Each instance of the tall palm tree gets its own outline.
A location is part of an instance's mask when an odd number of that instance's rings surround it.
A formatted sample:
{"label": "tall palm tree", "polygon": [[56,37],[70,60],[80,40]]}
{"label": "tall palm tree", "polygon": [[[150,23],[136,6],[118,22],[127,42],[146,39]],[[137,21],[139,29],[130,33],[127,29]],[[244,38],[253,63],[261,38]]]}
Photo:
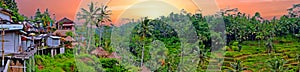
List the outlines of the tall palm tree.
{"label": "tall palm tree", "polygon": [[200,45],[201,49],[199,51],[199,58],[200,60],[198,62],[198,69],[202,68],[203,66],[204,68],[205,63],[206,63],[210,62],[208,61],[209,57],[208,55],[208,51],[207,51],[203,48],[205,48],[205,45]]}
{"label": "tall palm tree", "polygon": [[84,25],[84,27],[88,27],[88,26],[90,27],[86,30],[88,30],[87,34],[88,32],[88,37],[89,37],[87,49],[88,51],[90,48],[91,41],[92,35],[91,30],[93,25],[97,24],[98,21],[97,20],[101,15],[101,8],[94,6],[94,4],[92,1],[89,6],[89,10],[87,10],[83,8],[81,8],[81,11],[82,13],[79,12],[77,15],[78,16],[78,20],[85,20]]}
{"label": "tall palm tree", "polygon": [[272,41],[269,37],[266,44],[267,52],[270,53],[273,51],[273,46]]}
{"label": "tall palm tree", "polygon": [[146,18],[148,17],[145,17],[143,21],[142,19],[141,28],[138,32],[140,33],[142,44],[142,51],[141,62],[141,66],[143,66],[144,56],[145,46],[144,48],[146,41],[145,43],[146,39],[145,39],[147,34],[150,34],[151,35],[150,29],[151,29],[150,25],[148,24],[152,21]]}
{"label": "tall palm tree", "polygon": [[[102,24],[103,23],[108,22],[112,22],[111,18],[110,17],[111,13],[112,15],[112,10],[108,10],[108,6],[104,5],[103,4],[100,8],[100,16],[97,20],[97,24],[95,25],[98,27],[100,27]],[[100,25],[100,26],[99,26],[99,25]]]}
{"label": "tall palm tree", "polygon": [[[100,16],[97,20],[96,26],[98,29],[99,30],[103,30],[102,27],[102,23],[108,22],[112,22],[111,17],[110,19],[110,15],[113,14],[111,12],[113,11],[109,10],[108,11],[108,6],[104,5],[103,4],[100,8]],[[101,47],[102,43],[101,45],[102,37],[102,33],[100,33],[99,38],[100,36],[100,38],[99,42]]]}

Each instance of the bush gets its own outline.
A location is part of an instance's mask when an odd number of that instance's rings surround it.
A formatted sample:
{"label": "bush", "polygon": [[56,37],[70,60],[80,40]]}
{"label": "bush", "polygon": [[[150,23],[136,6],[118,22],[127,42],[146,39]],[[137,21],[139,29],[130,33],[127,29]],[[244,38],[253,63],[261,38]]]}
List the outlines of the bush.
{"label": "bush", "polygon": [[100,62],[102,66],[106,72],[122,72],[126,71],[125,67],[118,63],[120,62],[116,59],[108,58],[103,58],[99,60],[101,61]]}
{"label": "bush", "polygon": [[234,46],[238,46],[239,42],[233,42],[232,46],[233,45]]}
{"label": "bush", "polygon": [[239,50],[238,46],[231,46],[231,48],[235,51],[239,51]]}
{"label": "bush", "polygon": [[297,54],[292,53],[288,54],[288,57],[291,58],[296,58],[298,56],[296,55]]}

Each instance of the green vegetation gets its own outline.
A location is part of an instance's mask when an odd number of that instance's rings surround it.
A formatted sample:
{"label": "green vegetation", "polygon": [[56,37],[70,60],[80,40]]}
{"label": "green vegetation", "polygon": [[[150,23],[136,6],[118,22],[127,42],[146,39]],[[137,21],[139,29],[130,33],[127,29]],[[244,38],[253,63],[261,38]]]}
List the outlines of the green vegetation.
{"label": "green vegetation", "polygon": [[50,56],[52,55],[35,55],[36,67],[35,65],[36,69],[34,69],[38,72],[46,72],[53,71],[58,72],[67,71],[72,72],[76,71],[76,67],[74,55],[73,56],[72,50],[67,50],[67,53],[63,54],[60,54],[53,57]]}
{"label": "green vegetation", "polygon": [[287,71],[291,71],[293,72],[298,70],[297,65],[299,65],[299,62],[297,62],[297,54],[300,54],[299,48],[300,44],[297,40],[291,38],[287,39],[285,38],[291,36],[285,36],[283,37],[277,37],[273,39],[278,39],[280,40],[273,41],[274,45],[274,51],[273,53],[269,53],[265,50],[267,50],[267,47],[265,45],[266,41],[246,41],[242,44],[243,48],[241,51],[242,52],[232,51],[226,51],[225,57],[224,60],[225,60],[223,66],[225,66],[224,70],[225,69],[234,69],[227,64],[234,63],[235,63],[235,60],[238,60],[243,61],[242,64],[246,69],[246,70],[255,72],[262,71],[271,71],[278,72]]}
{"label": "green vegetation", "polygon": [[[279,72],[286,71],[295,72],[300,70],[300,42],[299,38],[300,30],[300,18],[294,15],[288,16],[282,16],[278,19],[275,18],[271,20],[257,20],[261,18],[260,13],[257,13],[251,17],[239,12],[234,15],[227,14],[223,12],[221,15],[223,18],[216,16],[204,16],[201,14],[191,14],[182,12],[177,14],[171,13],[167,16],[161,16],[160,18],[154,19],[143,18],[142,20],[134,22],[130,22],[119,27],[102,25],[103,23],[111,21],[109,17],[111,10],[106,10],[107,6],[98,7],[92,2],[87,10],[82,8],[80,14],[78,12],[79,20],[85,20],[83,27],[76,27],[76,34],[81,35],[87,39],[85,40],[78,40],[80,44],[73,49],[67,49],[65,54],[60,54],[53,57],[49,55],[35,55],[36,71],[39,72],[47,72],[51,71],[56,72],[74,72],[78,71],[87,72],[94,72],[98,71],[111,72],[135,72],[143,70],[144,67],[148,67],[150,70],[160,72],[176,71],[189,72],[214,71],[207,68],[213,68],[218,69],[221,65],[222,71],[237,72],[243,71],[262,72],[270,72],[268,71]],[[115,58],[101,57],[88,53],[100,47],[101,47],[110,54],[115,52],[121,55],[121,59]],[[49,26],[50,22],[52,22],[47,10],[42,15],[38,8],[34,21],[42,21],[43,27]],[[18,9],[15,7],[15,3],[9,3],[9,0],[0,0],[1,7],[13,10],[14,13],[18,13]],[[17,14],[13,17],[13,21],[22,21],[24,17]],[[226,50],[225,55],[212,53]],[[71,32],[67,32],[67,35],[77,37]],[[120,33],[114,34],[115,31],[121,31]],[[128,50],[129,52],[123,52],[120,50]],[[190,27],[185,27],[182,25],[190,25]],[[222,30],[222,25],[224,25],[224,30]],[[189,36],[190,38],[185,38],[185,36]],[[95,25],[96,29],[92,27]],[[215,65],[208,65],[212,63]],[[197,32],[192,32],[194,30]],[[127,38],[122,38],[123,36]]]}
{"label": "green vegetation", "polygon": [[35,55],[36,65],[36,69],[34,69],[38,72],[62,72],[66,71],[67,72],[86,71],[93,72],[97,71],[114,72],[122,72],[127,70],[124,65],[120,64],[118,60],[117,59],[103,58],[98,58],[95,56],[85,55],[81,55],[75,58],[74,54],[72,49],[67,49],[67,52],[63,54],[55,55],[57,56],[52,57],[49,55]]}
{"label": "green vegetation", "polygon": [[[300,18],[295,17],[283,16],[278,19],[275,18],[270,20],[258,20],[262,18],[259,13],[257,13],[251,17],[239,12],[234,15],[222,13],[223,18],[216,16],[204,16],[201,14],[190,14],[182,12],[177,14],[172,13],[167,16],[162,16],[156,19],[148,19],[147,17],[135,22],[133,21],[119,27],[109,26],[97,26],[96,33],[92,34],[93,29],[89,29],[86,37],[88,37],[87,43],[90,44],[87,48],[83,47],[79,47],[84,51],[82,54],[86,54],[100,46],[111,53],[112,52],[116,52],[122,54],[119,64],[126,66],[108,67],[111,68],[122,68],[118,70],[128,70],[129,67],[141,68],[145,66],[149,68],[153,71],[165,72],[168,71],[212,71],[205,69],[209,68],[220,69],[217,67],[222,66],[222,71],[234,71],[238,72],[243,71],[251,71],[255,72],[260,71],[297,71],[299,68],[299,63],[297,58],[299,53],[299,39],[297,36],[300,32]],[[88,12],[82,9],[84,14],[78,15],[86,18],[86,24],[97,25],[97,22],[91,22],[87,20],[96,21],[104,18],[100,17],[95,17]],[[226,50],[224,57],[220,54],[216,54],[212,52],[218,52],[224,50]],[[153,43],[157,41],[164,46],[163,47],[157,46]],[[90,10],[97,10],[97,8],[91,5]],[[183,25],[190,25],[192,27],[183,27]],[[119,50],[128,50],[129,52],[123,52]],[[222,30],[223,20],[224,22],[224,30]],[[183,37],[188,35],[191,39]],[[190,64],[188,60],[194,60]],[[222,64],[222,58],[224,58],[223,65]],[[195,33],[191,32],[195,29]],[[216,65],[208,65],[211,63]],[[142,69],[134,69],[138,71]],[[93,18],[95,19],[89,19],[88,17]],[[117,34],[112,33],[117,31]],[[111,62],[109,61],[101,61],[104,62]],[[129,34],[122,34],[124,33],[131,33]],[[84,32],[83,30],[78,32]],[[193,52],[187,52],[189,51],[195,51]],[[113,29],[116,31],[111,31]],[[224,39],[226,35],[226,40]],[[157,62],[152,62],[153,60]]]}

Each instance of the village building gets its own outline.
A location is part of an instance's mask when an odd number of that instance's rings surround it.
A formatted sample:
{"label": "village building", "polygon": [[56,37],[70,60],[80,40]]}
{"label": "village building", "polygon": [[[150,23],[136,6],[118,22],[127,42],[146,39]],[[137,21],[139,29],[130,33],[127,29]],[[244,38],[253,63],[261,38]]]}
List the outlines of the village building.
{"label": "village building", "polygon": [[23,25],[21,24],[11,24],[12,18],[11,20],[12,13],[8,10],[1,8],[0,9],[0,21],[1,19],[0,27],[2,42],[3,42],[1,46],[4,47],[4,54],[14,53],[18,52],[19,47],[21,44],[21,37],[20,33],[22,33],[19,31],[23,29]]}
{"label": "village building", "polygon": [[[22,51],[22,35],[26,34],[26,32],[22,31],[24,27],[24,25],[22,24],[17,24],[12,22],[12,18],[13,14],[8,10],[1,8],[0,9],[0,30],[1,36],[0,34],[1,50],[1,61],[0,70],[1,72],[14,71],[22,72],[22,71],[26,72],[26,64],[32,65],[34,61],[34,59],[33,58],[36,51],[36,49],[34,48],[28,52]],[[34,46],[33,44],[32,46]],[[26,49],[25,47],[24,49]]]}
{"label": "village building", "polygon": [[3,35],[1,35],[2,39],[0,40],[4,39],[3,48],[4,46],[4,54],[17,53],[19,49],[19,46],[21,46],[21,37],[20,32],[19,30],[23,29],[23,25],[19,24],[0,24],[0,30]]}
{"label": "village building", "polygon": [[65,17],[65,18],[62,19],[57,22],[56,23],[56,29],[61,30],[70,30],[74,31],[75,29],[75,23],[71,20]]}
{"label": "village building", "polygon": [[61,45],[64,45],[60,43],[63,43],[61,41],[61,37],[57,36],[51,36],[47,38],[46,44],[48,47],[48,52],[50,50],[51,55],[53,58],[53,56],[58,54],[62,54],[66,51],[65,50],[64,46]]}
{"label": "village building", "polygon": [[75,30],[75,23],[71,20],[67,18],[64,18],[62,19],[57,22],[56,21],[56,26],[57,30],[52,33],[52,35],[57,36],[63,37],[62,38],[62,42],[66,43],[65,46],[65,47],[70,48],[74,47],[76,43],[76,41],[73,37],[69,36],[67,36],[67,33],[70,32],[74,35],[76,35]]}

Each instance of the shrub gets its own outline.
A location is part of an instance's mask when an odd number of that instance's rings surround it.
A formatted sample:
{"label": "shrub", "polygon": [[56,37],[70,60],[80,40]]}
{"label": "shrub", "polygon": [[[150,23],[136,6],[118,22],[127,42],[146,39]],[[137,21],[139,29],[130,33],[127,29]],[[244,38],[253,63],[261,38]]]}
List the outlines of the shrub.
{"label": "shrub", "polygon": [[231,46],[231,48],[235,51],[239,51],[239,50],[238,46]]}
{"label": "shrub", "polygon": [[108,58],[103,58],[99,60],[101,61],[100,62],[102,66],[106,72],[121,72],[126,71],[125,67],[118,63],[120,62],[116,59]]}

